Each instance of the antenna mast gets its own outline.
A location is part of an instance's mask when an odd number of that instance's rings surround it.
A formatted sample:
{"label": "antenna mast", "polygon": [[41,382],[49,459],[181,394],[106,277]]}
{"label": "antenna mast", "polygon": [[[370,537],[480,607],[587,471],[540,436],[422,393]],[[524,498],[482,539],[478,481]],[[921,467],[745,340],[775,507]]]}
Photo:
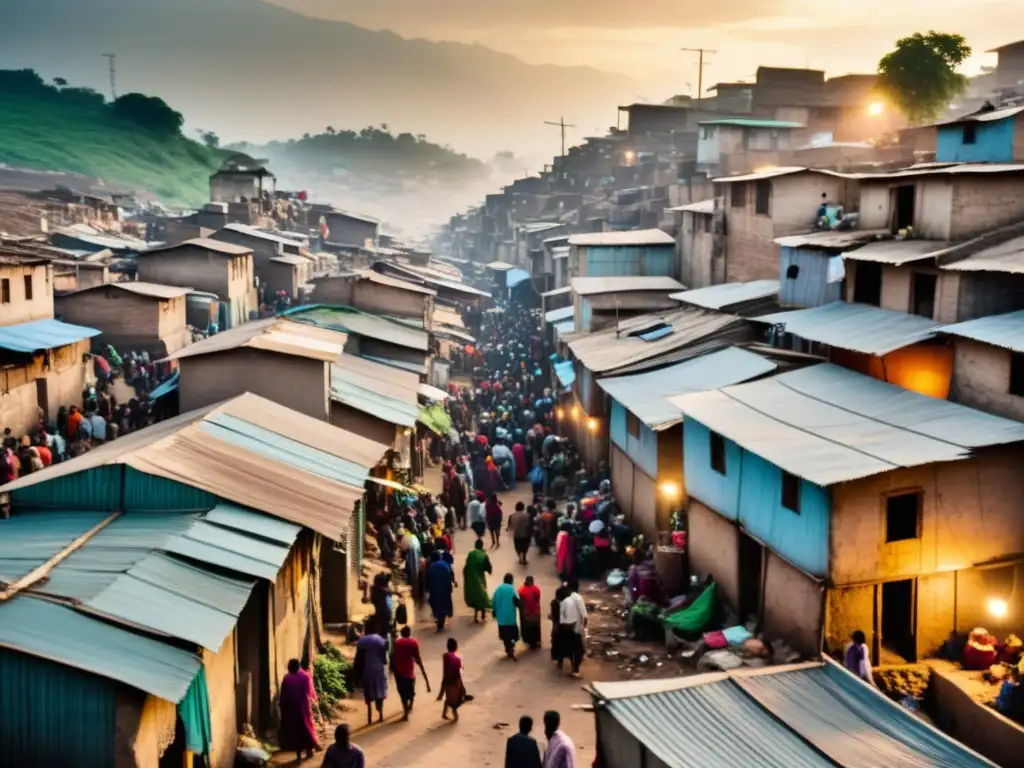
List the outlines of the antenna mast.
{"label": "antenna mast", "polygon": [[116,101],[117,97],[116,90],[116,71],[115,64],[116,54],[110,53],[106,53],[101,55],[109,60],[109,72],[111,96],[112,101]]}

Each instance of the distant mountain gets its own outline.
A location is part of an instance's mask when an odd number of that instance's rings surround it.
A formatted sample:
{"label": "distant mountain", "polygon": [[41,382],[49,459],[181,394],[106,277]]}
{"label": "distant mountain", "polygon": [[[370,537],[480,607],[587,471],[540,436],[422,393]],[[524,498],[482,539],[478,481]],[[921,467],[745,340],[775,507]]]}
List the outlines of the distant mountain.
{"label": "distant mountain", "polygon": [[557,129],[542,123],[562,116],[581,127],[577,139],[595,127],[615,124],[617,104],[633,99],[640,86],[628,77],[590,69],[531,65],[481,46],[405,39],[389,31],[374,32],[346,23],[312,18],[257,0],[0,0],[0,68],[32,67],[47,77],[60,77],[109,93],[105,53],[116,53],[118,92],[136,91],[160,96],[186,115],[190,128],[216,131],[225,141],[266,141],[322,131],[325,126],[356,130],[386,122],[395,133],[423,134],[471,155],[488,157],[500,149],[549,159],[560,144]]}

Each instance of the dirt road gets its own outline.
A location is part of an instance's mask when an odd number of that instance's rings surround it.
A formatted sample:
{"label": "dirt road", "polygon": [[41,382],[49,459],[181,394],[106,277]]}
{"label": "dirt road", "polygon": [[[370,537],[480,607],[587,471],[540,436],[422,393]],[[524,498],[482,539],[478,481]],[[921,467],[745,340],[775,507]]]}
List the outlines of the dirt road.
{"label": "dirt road", "polygon": [[[353,740],[366,751],[368,765],[377,768],[405,768],[431,766],[440,768],[504,766],[505,741],[516,729],[520,715],[529,714],[535,719],[534,735],[544,747],[542,720],[543,711],[553,708],[562,714],[563,728],[577,744],[577,766],[589,766],[595,756],[593,714],[571,709],[573,705],[590,703],[590,697],[580,688],[589,678],[609,673],[592,662],[583,664],[583,681],[571,679],[567,672],[558,673],[549,656],[549,623],[544,621],[543,648],[533,652],[520,645],[518,663],[505,658],[493,618],[483,625],[474,625],[462,598],[461,566],[475,539],[471,531],[457,532],[455,554],[460,585],[455,594],[455,617],[444,634],[435,634],[428,606],[420,608],[414,632],[419,639],[432,687],[441,684],[441,659],[448,637],[457,638],[465,666],[465,684],[475,700],[461,708],[458,725],[441,720],[441,704],[426,692],[421,678],[418,682],[416,707],[408,723],[400,722],[401,707],[391,678],[384,723],[367,727],[360,693],[347,703],[355,708],[344,715],[354,728]],[[517,587],[528,573],[533,575],[541,589],[544,611],[558,583],[552,557],[539,557],[533,547],[527,566],[518,565],[510,536],[505,533],[499,550],[489,552],[495,573],[487,583],[491,592],[507,571],[515,574]],[[529,502],[529,485],[520,482],[517,491],[502,495],[506,516],[514,510],[515,501]],[[319,766],[319,757],[302,765]]]}

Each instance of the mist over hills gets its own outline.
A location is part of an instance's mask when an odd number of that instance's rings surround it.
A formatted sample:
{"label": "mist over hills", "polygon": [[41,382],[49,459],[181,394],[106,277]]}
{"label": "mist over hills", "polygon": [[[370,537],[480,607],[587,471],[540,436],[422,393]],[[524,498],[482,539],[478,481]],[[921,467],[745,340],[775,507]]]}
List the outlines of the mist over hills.
{"label": "mist over hills", "polygon": [[481,46],[406,39],[387,31],[371,31],[346,23],[312,18],[257,0],[0,0],[0,68],[34,68],[46,77],[63,77],[107,93],[109,88],[104,52],[117,54],[117,92],[137,91],[162,97],[186,116],[188,128],[214,130],[225,140],[259,143],[320,132],[326,125],[355,130],[385,123],[396,133],[426,134],[430,140],[485,159],[500,150],[514,150],[517,154],[548,160],[559,148],[558,130],[542,123],[562,116],[580,127],[572,139],[615,123],[617,105],[634,99],[641,86],[629,77],[582,67],[535,66]]}

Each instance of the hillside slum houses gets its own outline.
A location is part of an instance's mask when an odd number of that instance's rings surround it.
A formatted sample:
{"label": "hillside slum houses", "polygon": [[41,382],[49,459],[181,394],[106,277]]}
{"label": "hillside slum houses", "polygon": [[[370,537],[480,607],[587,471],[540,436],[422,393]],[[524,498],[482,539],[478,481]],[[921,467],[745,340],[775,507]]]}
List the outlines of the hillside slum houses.
{"label": "hillside slum houses", "polygon": [[[718,83],[709,97],[619,107],[625,124],[573,147],[535,176],[517,180],[447,223],[434,248],[483,272],[502,293],[537,307],[551,359],[559,433],[574,440],[588,468],[607,472],[615,499],[634,527],[660,546],[682,529],[685,567],[694,579],[715,581],[719,598],[741,620],[813,659],[822,651],[839,658],[855,630],[864,631],[872,665],[927,662],[950,733],[1001,764],[1024,747],[1024,733],[969,693],[981,675],[936,659],[951,654],[949,641],[983,627],[1001,644],[1024,631],[1024,538],[1019,509],[1024,448],[1024,116],[1020,44],[999,49],[1000,67],[972,84],[970,107],[911,130],[875,90],[874,75],[825,78],[822,72],[761,67],[752,83]],[[610,746],[671,764],[664,741],[652,748],[653,725],[613,714],[620,698],[595,688],[595,703],[608,708],[631,747]],[[657,729],[681,729],[682,711],[666,694],[673,713]],[[607,758],[611,767],[644,764],[642,759]],[[638,689],[622,697],[654,696]]]}

